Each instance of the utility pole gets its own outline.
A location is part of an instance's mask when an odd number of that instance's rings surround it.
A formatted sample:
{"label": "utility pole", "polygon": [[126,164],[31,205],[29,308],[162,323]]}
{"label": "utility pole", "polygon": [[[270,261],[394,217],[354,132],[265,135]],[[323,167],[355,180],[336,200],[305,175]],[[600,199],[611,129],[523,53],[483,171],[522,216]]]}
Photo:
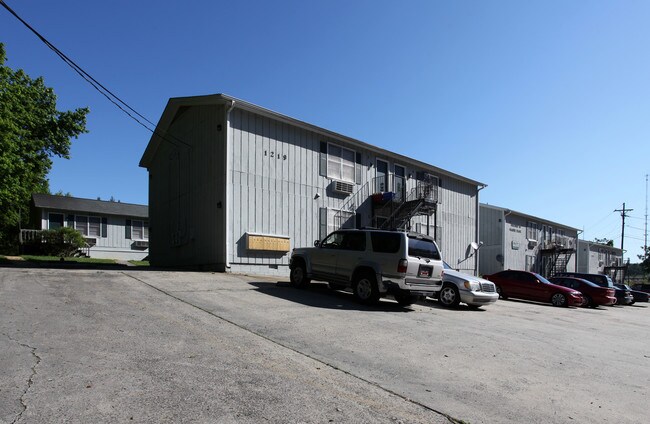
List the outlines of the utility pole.
{"label": "utility pole", "polygon": [[645,174],[645,230],[643,233],[643,260],[648,259],[648,174]]}
{"label": "utility pole", "polygon": [[[625,218],[629,215],[626,215],[626,212],[630,212],[634,210],[632,209],[626,209],[625,203],[623,203],[623,208],[620,210],[614,210],[614,212],[621,212],[622,222],[621,244],[621,249],[623,252],[624,248],[624,238]],[[624,252],[621,253],[624,254]]]}

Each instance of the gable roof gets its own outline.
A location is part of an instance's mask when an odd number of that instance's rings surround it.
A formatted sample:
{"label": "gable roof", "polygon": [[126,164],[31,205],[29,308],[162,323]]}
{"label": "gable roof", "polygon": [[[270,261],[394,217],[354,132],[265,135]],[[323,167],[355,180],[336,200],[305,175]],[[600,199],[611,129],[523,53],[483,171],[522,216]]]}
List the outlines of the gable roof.
{"label": "gable roof", "polygon": [[225,105],[230,108],[236,108],[247,111],[314,132],[323,136],[349,143],[354,146],[360,147],[380,155],[391,157],[403,164],[409,164],[442,176],[450,177],[483,188],[488,185],[445,170],[426,163],[364,142],[288,116],[224,94],[220,94],[170,98],[140,161],[139,166],[145,168],[149,167],[158,148],[163,141],[168,141],[175,144],[185,144],[182,140],[172,136],[167,137],[166,132],[178,114],[183,112],[188,106]]}
{"label": "gable roof", "polygon": [[45,194],[33,194],[32,199],[35,207],[39,208],[54,209],[63,211],[78,212],[106,215],[114,215],[143,218],[148,218],[148,205],[143,205],[108,201],[96,200],[64,196]]}
{"label": "gable roof", "polygon": [[544,224],[549,224],[561,228],[572,230],[578,232],[582,231],[577,228],[562,224],[542,218],[520,212],[505,208],[488,204],[480,203],[480,208],[489,208],[501,211],[507,215],[511,214]]}

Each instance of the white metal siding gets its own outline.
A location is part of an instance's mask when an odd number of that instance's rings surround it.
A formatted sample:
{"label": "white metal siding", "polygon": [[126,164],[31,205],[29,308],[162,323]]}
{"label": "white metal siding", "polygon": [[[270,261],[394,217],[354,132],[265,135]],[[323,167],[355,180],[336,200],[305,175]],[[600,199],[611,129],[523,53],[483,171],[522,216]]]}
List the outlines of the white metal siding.
{"label": "white metal siding", "polygon": [[[358,166],[361,184],[354,184],[354,193],[371,183],[376,174],[376,155],[354,145],[246,111],[235,108],[231,113],[229,148],[232,200],[228,206],[230,219],[228,238],[233,241],[228,256],[232,269],[249,272],[253,265],[262,265],[268,272],[288,266],[289,254],[247,251],[245,244],[246,232],[290,236],[291,247],[311,246],[319,236],[319,208],[339,209],[350,197],[332,193],[329,187],[331,180],[319,174],[320,142],[333,143],[361,154],[361,162]],[[469,245],[475,239],[477,186],[443,176],[437,225],[442,228],[442,249],[445,258],[455,264],[464,259]],[[412,177],[406,180],[406,193],[416,186],[416,172],[421,170],[398,161]],[[368,200],[363,198],[363,206],[355,212],[361,213],[362,225],[371,225],[371,210]],[[389,162],[389,171],[393,174],[395,161],[385,155],[378,158]],[[473,259],[462,263],[459,267],[473,270]],[[425,222],[424,217],[412,220],[413,228],[417,222]],[[431,216],[430,225],[435,225]],[[374,191],[368,188],[368,195]]]}
{"label": "white metal siding", "polygon": [[152,242],[151,260],[153,264],[169,266],[202,266],[220,269],[225,265],[225,241],[223,230],[225,199],[225,134],[223,106],[193,106],[179,113],[167,132],[166,139],[158,150],[150,168],[150,238]]}
{"label": "white metal siding", "polygon": [[505,227],[504,218],[504,214],[502,210],[480,205],[480,241],[484,242],[479,250],[480,258],[479,273],[482,275],[488,275],[503,270],[503,264],[497,260],[504,257],[504,233]]}

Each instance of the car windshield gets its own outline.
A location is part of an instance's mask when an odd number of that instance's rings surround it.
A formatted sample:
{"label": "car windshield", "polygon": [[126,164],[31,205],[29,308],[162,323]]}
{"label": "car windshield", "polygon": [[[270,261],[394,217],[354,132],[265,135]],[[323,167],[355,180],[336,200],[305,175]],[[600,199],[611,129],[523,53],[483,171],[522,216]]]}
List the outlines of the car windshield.
{"label": "car windshield", "polygon": [[541,282],[547,284],[554,284],[539,274],[535,273],[534,272],[535,277]]}
{"label": "car windshield", "polygon": [[443,268],[446,269],[453,269],[449,264],[444,261],[443,262]]}

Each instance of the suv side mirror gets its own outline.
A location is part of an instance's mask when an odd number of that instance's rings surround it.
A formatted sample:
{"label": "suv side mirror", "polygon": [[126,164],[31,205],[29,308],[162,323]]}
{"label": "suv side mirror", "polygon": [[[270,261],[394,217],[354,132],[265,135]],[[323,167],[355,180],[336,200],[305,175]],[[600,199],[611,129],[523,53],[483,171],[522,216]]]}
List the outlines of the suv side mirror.
{"label": "suv side mirror", "polygon": [[320,243],[320,242],[319,240],[315,240],[314,243],[314,247],[319,247]]}

